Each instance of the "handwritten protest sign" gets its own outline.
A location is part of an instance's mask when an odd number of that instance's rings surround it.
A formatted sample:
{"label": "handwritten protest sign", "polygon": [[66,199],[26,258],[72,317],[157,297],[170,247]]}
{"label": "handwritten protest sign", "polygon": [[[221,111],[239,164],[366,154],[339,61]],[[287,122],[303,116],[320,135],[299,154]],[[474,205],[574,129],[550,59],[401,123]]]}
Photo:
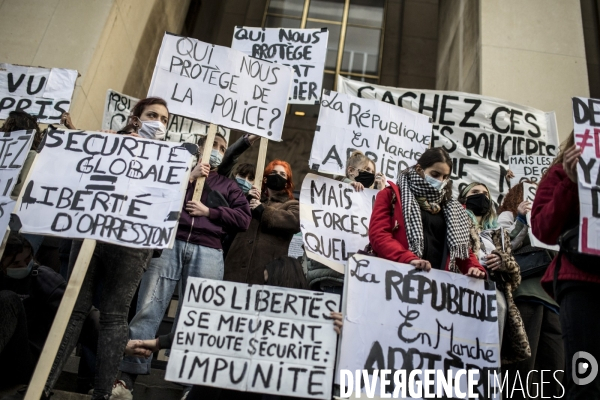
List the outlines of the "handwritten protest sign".
{"label": "handwritten protest sign", "polygon": [[324,264],[340,273],[344,273],[345,264],[351,255],[364,248],[369,243],[368,230],[372,209],[378,190],[368,189],[358,192],[350,185],[331,179],[312,174],[307,174],[303,182],[300,195],[300,210],[301,228],[304,244],[308,257]]}
{"label": "handwritten protest sign", "polygon": [[549,167],[554,159],[552,156],[532,156],[520,155],[518,156],[511,156],[509,160],[509,168],[515,175],[513,179],[511,179],[511,183],[516,184],[527,179],[533,182],[538,182]]}
{"label": "handwritten protest sign", "polygon": [[[476,370],[477,390],[480,399],[492,398],[489,391],[495,387],[494,374],[500,367],[499,339],[496,294],[493,284],[461,275],[433,269],[429,273],[416,272],[414,267],[364,255],[355,255],[349,260],[344,291],[344,322],[337,370],[368,370],[371,376],[374,370],[405,370],[407,378],[413,370],[434,370],[445,374],[449,370]],[[451,390],[459,388],[466,392],[466,375]],[[442,398],[439,385],[431,391],[438,398]],[[395,388],[393,382],[384,389],[391,394]],[[414,398],[405,394],[394,398]],[[381,393],[378,385],[374,393]],[[466,398],[452,395],[448,398]],[[488,377],[492,382],[488,388]]]}
{"label": "handwritten protest sign", "polygon": [[320,99],[327,50],[328,32],[327,28],[317,29],[260,28],[242,27],[236,27],[233,36],[232,48],[240,51],[252,57],[286,65],[292,67],[294,71],[293,82],[289,95],[289,104],[318,104]]}
{"label": "handwritten protest sign", "polygon": [[600,123],[600,99],[581,98],[575,97],[573,101],[574,131],[576,145],[581,148],[582,152],[578,165],[578,189],[580,205],[580,234],[579,251],[588,254],[600,255]]}
{"label": "handwritten protest sign", "polygon": [[35,132],[31,131],[22,130],[4,133],[0,140],[0,232],[4,233],[8,225],[10,219],[10,215],[14,209],[15,201],[10,198],[11,193],[15,186],[31,145]]}
{"label": "handwritten protest sign", "polygon": [[292,73],[291,68],[280,64],[276,64],[252,58],[238,51],[202,42],[195,39],[165,34],[162,43],[148,95],[163,97],[169,102],[169,111],[175,114],[259,135],[280,142]]}
{"label": "handwritten protest sign", "polygon": [[17,215],[22,226],[21,232],[73,238],[95,239],[128,247],[149,248],[167,248],[172,246],[188,180],[192,155],[197,152],[197,146],[188,144],[183,145],[128,136],[93,132],[58,130],[50,130],[45,140],[45,145],[33,164],[22,195],[17,203]]}
{"label": "handwritten protest sign", "polygon": [[69,111],[78,73],[74,70],[53,68],[49,69],[14,65],[0,62],[0,119],[6,119],[11,111],[23,111],[34,116],[42,123],[55,123],[59,122],[61,114]]}
{"label": "handwritten protest sign", "polygon": [[165,378],[179,383],[220,387],[243,391],[309,398],[329,399],[331,395],[337,338],[329,312],[339,310],[340,295],[271,286],[253,285],[197,278],[189,278]]}
{"label": "handwritten protest sign", "polygon": [[433,147],[444,147],[453,158],[453,169],[451,177],[459,188],[453,192],[457,195],[466,185],[474,181],[480,181],[488,186],[494,200],[499,204],[509,189],[505,179],[510,156],[517,155],[548,156],[555,157],[559,143],[555,116],[553,112],[548,113],[529,107],[490,97],[458,92],[406,89],[381,86],[347,79],[340,76],[337,85],[338,91],[368,99],[376,99],[403,107],[430,116],[433,121],[433,133],[431,143]]}
{"label": "handwritten protest sign", "polygon": [[[102,130],[112,130],[117,131],[125,127],[129,115],[139,99],[118,92],[108,88],[105,104],[102,125]],[[200,136],[207,136],[209,124],[208,124],[170,113],[169,120],[167,127],[166,141],[197,143]],[[229,141],[230,129],[222,127],[218,127],[218,132],[221,134]]]}
{"label": "handwritten protest sign", "polygon": [[396,106],[377,101],[364,99],[332,91],[326,90],[324,92],[310,157],[309,164],[313,170],[330,174],[345,175],[346,161],[353,151],[360,150],[375,162],[377,171],[382,173],[390,179],[395,179],[399,171],[415,164],[420,155],[428,148],[431,137],[431,125],[428,117]]}
{"label": "handwritten protest sign", "polygon": [[[537,190],[537,185],[523,182],[523,201],[529,201],[533,204]],[[542,242],[533,235],[532,229],[528,228],[528,235],[532,246],[557,251],[559,251],[559,245],[549,245]],[[532,226],[531,217],[531,212],[528,212],[526,216],[527,223],[530,228]]]}

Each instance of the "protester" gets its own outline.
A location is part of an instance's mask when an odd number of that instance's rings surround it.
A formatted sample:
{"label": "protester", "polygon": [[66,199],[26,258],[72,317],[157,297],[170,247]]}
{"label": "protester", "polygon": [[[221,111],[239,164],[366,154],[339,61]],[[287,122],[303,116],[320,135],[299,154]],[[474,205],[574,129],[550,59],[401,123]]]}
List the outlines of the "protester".
{"label": "protester", "polygon": [[[346,175],[340,180],[351,185],[357,191],[362,191],[365,187],[369,188],[373,186],[379,189],[385,187],[385,182],[380,184],[379,181],[383,180],[383,175],[374,173],[375,164],[366,156],[360,151],[354,151],[347,160]],[[318,290],[343,295],[344,274],[340,273],[329,267],[317,261],[310,259],[304,251],[303,260],[307,273],[306,277],[312,290]]]}
{"label": "protester", "polygon": [[263,273],[266,264],[279,257],[287,255],[289,246],[293,235],[300,231],[299,210],[299,203],[292,195],[294,187],[291,167],[286,161],[274,160],[265,168],[263,185],[267,187],[262,197],[255,187],[248,192],[252,198],[250,205],[252,212],[252,219],[248,231],[238,233],[231,247],[225,263],[225,280],[253,284],[260,284],[264,282]]}
{"label": "protester", "polygon": [[[216,134],[208,164],[200,160],[192,172],[186,193],[184,208],[181,213],[175,243],[172,249],[165,249],[160,257],[152,260],[142,280],[138,296],[137,312],[130,324],[130,339],[150,339],[154,337],[177,284],[180,280],[180,299],[185,289],[188,277],[199,277],[219,280],[223,278],[224,267],[222,243],[226,231],[231,232],[244,231],[249,227],[251,216],[250,209],[242,191],[235,182],[218,173],[217,170],[227,149],[227,144],[222,134]],[[135,357],[126,357],[121,363],[121,380],[115,384],[112,399],[130,399],[136,377],[140,374],[150,374],[150,359],[142,359]],[[203,175],[206,179],[200,202],[192,200],[197,180]],[[198,142],[200,155],[204,149],[206,137],[201,137]],[[176,326],[181,307],[180,303],[174,325]]]}
{"label": "protester", "polygon": [[[137,249],[106,243],[98,242],[92,255],[86,276],[82,284],[79,295],[45,386],[45,396],[55,384],[65,364],[75,347],[85,319],[92,305],[92,299],[100,280],[100,330],[98,339],[95,384],[92,399],[105,399],[109,397],[118,371],[118,366],[128,339],[127,318],[130,303],[145,269],[153,254],[153,249]],[[131,113],[139,120],[139,132],[131,135],[153,138],[160,137],[169,116],[166,102],[159,98],[146,98],[137,103]],[[82,245],[82,241],[73,241],[69,269],[72,270]]]}
{"label": "protester", "polygon": [[[579,206],[577,168],[582,151],[575,143],[574,134],[571,133],[558,155],[542,178],[538,188],[532,208],[532,233],[542,242],[553,246],[562,241],[560,254],[552,261],[542,278],[542,287],[555,298],[560,307],[560,320],[566,360],[565,380],[566,400],[600,398],[600,378],[596,377],[591,383],[580,385],[574,381],[575,374],[581,374],[580,367],[584,361],[589,363],[590,354],[595,360],[600,360],[600,308],[596,306],[600,301],[600,276],[598,269],[600,258],[575,252],[565,253],[565,248],[577,249],[579,240],[580,207]],[[587,359],[575,355],[579,352],[588,352]]]}
{"label": "protester", "polygon": [[[33,259],[33,248],[24,236],[13,231],[9,235],[0,265],[0,326],[0,383],[28,384],[42,351],[66,287],[66,282],[60,275],[48,267],[40,265]],[[96,314],[89,314],[81,340],[83,345],[94,348],[97,341],[97,323]],[[3,400],[22,399],[27,388],[22,388],[14,395],[3,397]]]}
{"label": "protester", "polygon": [[346,175],[343,177],[337,177],[337,179],[345,183],[352,185],[357,191],[361,191],[365,188],[374,188],[379,190],[385,188],[385,179],[382,173],[376,173],[375,163],[371,160],[361,151],[355,150],[348,158],[346,164]]}
{"label": "protester", "polygon": [[452,183],[449,179],[452,167],[452,161],[447,151],[442,148],[431,148],[424,152],[416,165],[401,172],[398,179],[398,185],[392,184],[377,195],[370,223],[369,232],[370,245],[377,256],[393,261],[412,265],[419,269],[428,271],[432,268],[461,273],[478,278],[485,278],[486,274],[470,247],[470,219],[463,207],[456,201],[452,199]]}
{"label": "protester", "polygon": [[254,184],[255,176],[255,166],[249,163],[245,163],[237,166],[235,174],[235,178],[236,182],[245,195],[247,195]]}
{"label": "protester", "polygon": [[[524,326],[518,309],[515,304],[512,294],[521,282],[520,269],[512,254],[510,238],[508,232],[498,225],[497,216],[490,197],[489,189],[484,183],[474,182],[464,187],[457,199],[465,206],[479,236],[479,240],[474,241],[473,252],[479,256],[480,263],[485,266],[490,277],[496,284],[496,293],[499,336],[502,363],[513,363],[531,356],[531,352]],[[507,340],[503,340],[505,331],[508,335]]]}
{"label": "protester", "polygon": [[[531,202],[523,200],[523,181],[509,190],[499,210],[498,223],[509,232],[513,254],[520,267],[522,278],[521,284],[513,293],[513,298],[522,318],[531,349],[531,356],[523,360],[506,366],[505,371],[509,377],[509,382],[514,382],[518,373],[520,377],[527,376],[530,371],[539,371],[543,370],[560,371],[564,369],[564,352],[560,325],[558,304],[544,291],[541,285],[541,277],[554,257],[548,250],[531,246],[526,216],[531,211]],[[544,386],[544,393],[551,397],[560,397],[562,392],[560,385],[554,380],[542,382],[541,373],[533,373],[527,381],[530,393],[535,393],[540,387]],[[527,399],[525,395],[519,391],[515,391],[513,398]],[[557,380],[562,381],[563,372],[557,372]]]}
{"label": "protester", "polygon": [[245,134],[238,139],[235,143],[229,146],[223,156],[222,162],[218,168],[218,173],[224,176],[229,177],[234,169],[240,156],[254,144],[260,137],[260,136],[249,134]]}

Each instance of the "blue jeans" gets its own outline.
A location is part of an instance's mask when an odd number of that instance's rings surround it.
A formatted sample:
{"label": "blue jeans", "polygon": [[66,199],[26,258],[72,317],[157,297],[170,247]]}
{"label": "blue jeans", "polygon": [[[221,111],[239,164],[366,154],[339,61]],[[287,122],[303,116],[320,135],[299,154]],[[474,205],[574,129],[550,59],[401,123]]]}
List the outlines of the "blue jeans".
{"label": "blue jeans", "polygon": [[[184,241],[176,240],[173,248],[163,250],[161,257],[152,259],[149,266],[142,279],[139,290],[136,314],[129,326],[130,339],[154,339],[177,284],[181,280],[179,296],[182,300],[188,277],[198,277],[218,280],[222,280],[224,272],[223,250],[206,247]],[[147,359],[140,357],[124,357],[120,366],[120,370],[131,374],[142,375],[150,374],[151,362],[151,357]],[[173,330],[176,328],[182,302],[180,301],[174,323]]]}

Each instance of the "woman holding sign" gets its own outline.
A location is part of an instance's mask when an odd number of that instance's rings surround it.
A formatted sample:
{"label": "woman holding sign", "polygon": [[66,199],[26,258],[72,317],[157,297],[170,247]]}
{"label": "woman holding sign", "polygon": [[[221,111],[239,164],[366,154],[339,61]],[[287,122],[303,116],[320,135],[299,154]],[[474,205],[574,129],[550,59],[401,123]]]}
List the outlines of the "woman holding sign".
{"label": "woman holding sign", "polygon": [[583,399],[600,398],[600,380],[598,368],[600,357],[600,342],[598,338],[600,331],[600,275],[600,257],[579,253],[578,248],[580,225],[580,209],[577,166],[582,153],[576,142],[572,132],[562,149],[540,182],[532,208],[532,231],[536,238],[549,245],[560,244],[561,248],[559,255],[555,257],[542,278],[542,285],[546,291],[554,296],[560,306],[560,319],[564,343],[566,366],[565,376],[566,384],[566,399]]}
{"label": "woman holding sign", "polygon": [[[473,252],[479,256],[480,263],[485,266],[492,280],[496,283],[497,305],[499,333],[499,342],[501,346],[501,357],[503,363],[512,363],[531,357],[531,352],[528,340],[520,313],[514,302],[512,294],[521,283],[520,269],[512,254],[511,241],[508,231],[499,226],[495,209],[490,198],[489,190],[485,184],[478,182],[473,182],[465,187],[461,192],[458,199],[465,207],[479,235],[478,240],[474,241]],[[506,330],[509,339],[503,343],[503,335]]]}
{"label": "woman holding sign", "polygon": [[252,219],[248,231],[238,233],[231,247],[225,262],[225,271],[224,280],[252,284],[264,284],[264,269],[266,264],[282,256],[287,256],[290,243],[294,234],[300,231],[299,202],[294,199],[293,192],[294,187],[291,167],[286,161],[274,160],[265,167],[263,184],[268,188],[261,198],[256,187],[250,190],[249,195],[253,197],[250,202],[250,207],[252,211]]}
{"label": "woman holding sign", "polygon": [[[49,394],[76,345],[83,325],[91,307],[95,292],[99,290],[100,327],[97,352],[95,384],[92,399],[106,399],[110,396],[117,373],[119,364],[128,339],[128,328],[127,319],[131,301],[146,268],[153,255],[153,249],[131,248],[108,243],[98,242],[91,258],[87,273],[83,282],[75,305],[45,387],[45,397]],[[165,100],[158,98],[148,98],[139,101],[132,112],[139,122],[138,134],[131,134],[137,137],[141,136],[156,139],[160,139],[162,128],[168,119],[169,115]],[[80,240],[73,240],[69,267],[72,271],[82,244]]]}
{"label": "woman holding sign", "polygon": [[369,227],[369,238],[372,249],[378,256],[393,261],[412,265],[419,269],[428,271],[432,268],[456,272],[483,279],[487,276],[485,270],[471,250],[470,243],[470,220],[462,206],[452,198],[452,184],[449,178],[452,168],[452,161],[447,151],[442,148],[431,148],[424,152],[416,165],[401,172],[398,179],[398,185],[392,184],[377,195]]}

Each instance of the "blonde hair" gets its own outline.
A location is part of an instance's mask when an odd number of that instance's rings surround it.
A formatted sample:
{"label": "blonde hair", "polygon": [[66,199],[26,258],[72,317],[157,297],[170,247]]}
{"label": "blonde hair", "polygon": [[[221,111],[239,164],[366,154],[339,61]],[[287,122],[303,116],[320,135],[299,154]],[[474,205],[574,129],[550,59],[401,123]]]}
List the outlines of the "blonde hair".
{"label": "blonde hair", "polygon": [[348,156],[346,167],[346,171],[351,167],[355,169],[361,169],[361,166],[363,166],[368,162],[370,161],[366,155],[360,151],[358,150],[353,151],[349,157]]}

